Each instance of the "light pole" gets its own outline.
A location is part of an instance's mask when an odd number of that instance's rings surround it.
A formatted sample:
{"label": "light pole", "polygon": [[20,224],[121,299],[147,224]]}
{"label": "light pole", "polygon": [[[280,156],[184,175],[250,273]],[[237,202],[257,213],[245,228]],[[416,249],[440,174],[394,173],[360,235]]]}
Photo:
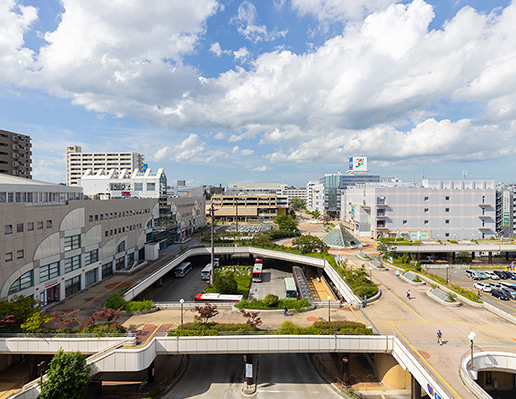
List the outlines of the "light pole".
{"label": "light pole", "polygon": [[181,328],[183,325],[183,308],[184,300],[182,297],[179,302],[180,302],[181,308]]}
{"label": "light pole", "polygon": [[370,270],[370,280],[372,284],[372,272],[373,268],[371,265]]}
{"label": "light pole", "polygon": [[449,280],[448,273],[449,265],[444,266],[446,267],[446,280],[447,284],[449,284]]}
{"label": "light pole", "polygon": [[471,355],[470,369],[473,370],[473,350],[474,340],[476,336],[477,335],[473,332],[471,332],[468,336],[469,341],[470,339]]}
{"label": "light pole", "polygon": [[41,361],[37,366],[39,368],[40,374],[40,382],[42,385],[43,381],[42,379],[43,373],[43,368],[46,363],[45,361]]}
{"label": "light pole", "polygon": [[211,210],[210,208],[211,214],[211,263],[212,267],[210,273],[210,285],[213,285],[214,281],[214,269],[213,265],[214,261],[214,210],[213,201],[212,199],[211,206]]}
{"label": "light pole", "polygon": [[328,303],[328,321],[331,322],[330,310],[330,306],[332,297],[330,296],[327,297]]}

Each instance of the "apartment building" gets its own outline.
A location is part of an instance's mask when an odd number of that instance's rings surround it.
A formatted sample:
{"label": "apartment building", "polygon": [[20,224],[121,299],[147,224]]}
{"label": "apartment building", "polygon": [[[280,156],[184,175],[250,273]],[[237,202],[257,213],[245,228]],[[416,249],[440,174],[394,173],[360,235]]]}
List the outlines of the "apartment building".
{"label": "apartment building", "polygon": [[496,185],[494,180],[432,180],[426,179],[419,183],[374,183],[360,184],[343,191],[341,201],[343,205],[341,215],[342,222],[356,235],[378,238],[383,237],[404,237],[415,240],[452,240],[489,238],[496,235],[497,203]]}
{"label": "apartment building", "polygon": [[115,272],[129,269],[146,258],[146,242],[152,237],[154,226],[159,224],[159,201],[153,198],[124,200],[116,199],[107,201],[95,200],[84,200],[82,188],[65,186],[8,176],[0,176],[0,298],[4,299],[17,295],[24,295],[39,299],[47,304],[59,301],[77,292],[109,277]]}
{"label": "apartment building", "polygon": [[94,175],[102,170],[107,171],[115,170],[118,171],[127,170],[132,171],[136,169],[140,171],[144,171],[144,155],[134,152],[107,152],[83,153],[81,147],[76,145],[71,145],[66,147],[66,184],[69,186],[78,185],[78,181],[89,168]]}
{"label": "apartment building", "polygon": [[31,179],[32,177],[32,169],[31,165],[32,161],[31,140],[30,136],[24,135],[3,130],[0,130],[0,174],[6,174]]}
{"label": "apartment building", "polygon": [[[214,214],[215,218],[219,218],[228,221],[232,221],[238,218],[238,220],[273,220],[280,215],[286,215],[288,211],[288,197],[280,195],[214,195],[210,198],[214,208]],[[206,211],[208,215],[211,208],[207,207]]]}
{"label": "apartment building", "polygon": [[306,186],[307,198],[306,206],[307,210],[312,212],[318,210],[322,216],[324,212],[324,185],[319,182],[313,181],[309,181]]}
{"label": "apartment building", "polygon": [[225,188],[224,195],[256,195],[281,194],[287,188],[287,184],[277,183],[231,183]]}

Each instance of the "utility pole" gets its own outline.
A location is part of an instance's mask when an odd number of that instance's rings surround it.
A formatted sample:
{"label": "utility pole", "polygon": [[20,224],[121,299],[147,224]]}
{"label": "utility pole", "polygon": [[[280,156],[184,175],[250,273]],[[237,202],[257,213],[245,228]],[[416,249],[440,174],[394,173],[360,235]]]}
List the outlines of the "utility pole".
{"label": "utility pole", "polygon": [[214,281],[214,210],[213,201],[212,199],[210,213],[211,211],[211,265],[212,265],[210,273],[210,285],[213,285]]}
{"label": "utility pole", "polygon": [[235,232],[238,233],[238,198],[237,196],[236,203],[236,225]]}

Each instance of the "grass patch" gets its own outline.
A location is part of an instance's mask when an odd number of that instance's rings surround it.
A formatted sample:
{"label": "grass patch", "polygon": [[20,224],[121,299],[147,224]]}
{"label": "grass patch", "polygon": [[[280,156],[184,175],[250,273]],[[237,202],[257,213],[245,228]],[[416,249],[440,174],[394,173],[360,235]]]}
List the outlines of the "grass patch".
{"label": "grass patch", "polygon": [[[218,275],[225,275],[230,273],[234,273],[233,274],[237,283],[237,294],[241,295],[245,298],[247,298],[249,292],[252,275],[252,266],[237,266],[228,265],[220,267],[214,269],[214,281]],[[205,289],[204,293],[218,293],[217,287],[211,286]]]}

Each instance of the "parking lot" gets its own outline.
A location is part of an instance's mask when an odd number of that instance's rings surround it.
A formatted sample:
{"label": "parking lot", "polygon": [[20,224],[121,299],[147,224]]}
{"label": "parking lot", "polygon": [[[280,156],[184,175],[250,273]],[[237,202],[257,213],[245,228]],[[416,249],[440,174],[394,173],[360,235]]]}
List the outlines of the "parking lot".
{"label": "parking lot", "polygon": [[[516,284],[516,280],[495,280],[491,279],[483,280],[475,280],[471,279],[466,276],[466,269],[448,269],[448,277],[451,282],[459,286],[472,292],[477,293],[478,289],[474,287],[475,282],[498,283],[502,281]],[[481,292],[481,298],[486,302],[495,306],[508,313],[516,316],[516,300],[503,301],[494,297],[488,292]],[[447,269],[443,268],[441,269],[433,269],[429,271],[442,277],[446,278]],[[494,269],[487,269],[476,269],[474,270],[493,271]]]}

